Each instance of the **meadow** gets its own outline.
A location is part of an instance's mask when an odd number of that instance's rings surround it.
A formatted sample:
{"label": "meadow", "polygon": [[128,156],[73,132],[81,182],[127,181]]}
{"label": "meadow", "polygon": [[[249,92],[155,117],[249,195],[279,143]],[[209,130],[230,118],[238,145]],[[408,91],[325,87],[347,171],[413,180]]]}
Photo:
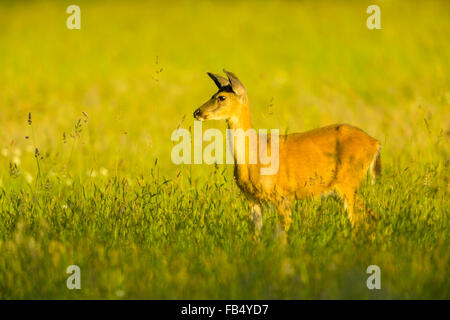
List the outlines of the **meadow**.
{"label": "meadow", "polygon": [[[450,3],[446,1],[137,1],[76,1],[81,9],[81,30],[66,29],[68,1],[0,1],[0,299],[449,299],[450,115]],[[349,123],[361,128],[382,143],[383,174],[374,186],[364,182],[360,191],[380,217],[365,228],[353,230],[338,198],[310,199],[296,204],[286,247],[273,240],[277,213],[267,208],[260,242],[253,238],[248,205],[235,184],[232,165],[176,165],[171,162],[172,132],[177,128],[193,128],[192,112],[217,90],[205,72],[220,73],[223,67],[236,73],[248,89],[254,128],[279,128],[281,132],[303,131],[334,123]],[[382,30],[368,30],[366,7],[374,3],[380,5]],[[68,265],[80,266],[82,290],[69,290],[66,285]],[[381,290],[369,290],[366,285],[368,265],[379,265],[381,272]],[[204,128],[225,128],[225,123],[214,121],[204,123]]]}

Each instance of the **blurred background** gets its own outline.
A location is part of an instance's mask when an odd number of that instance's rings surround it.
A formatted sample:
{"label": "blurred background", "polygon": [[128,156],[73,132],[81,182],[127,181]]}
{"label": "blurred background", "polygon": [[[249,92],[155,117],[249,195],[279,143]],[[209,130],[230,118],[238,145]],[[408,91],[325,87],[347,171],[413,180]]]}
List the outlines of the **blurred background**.
{"label": "blurred background", "polygon": [[[36,176],[35,147],[42,157],[41,170],[47,175],[58,174],[85,177],[88,172],[131,176],[147,172],[157,158],[163,171],[170,175],[176,169],[170,160],[172,131],[178,127],[188,128],[193,125],[192,111],[217,91],[215,85],[206,75],[207,71],[220,73],[223,68],[235,72],[248,89],[254,128],[278,128],[283,132],[303,131],[337,122],[349,123],[358,126],[382,142],[384,163],[407,163],[417,161],[447,161],[449,154],[450,99],[449,78],[450,48],[450,3],[446,1],[102,1],[75,1],[81,9],[81,30],[68,30],[66,8],[74,1],[1,1],[0,10],[0,177],[8,174],[9,163],[18,164],[27,175]],[[381,31],[366,28],[367,8],[372,3],[381,7]],[[207,174],[209,169],[196,166],[192,170],[197,177]],[[224,122],[207,122],[204,127],[226,128]],[[32,115],[32,129],[27,122],[30,111]]]}

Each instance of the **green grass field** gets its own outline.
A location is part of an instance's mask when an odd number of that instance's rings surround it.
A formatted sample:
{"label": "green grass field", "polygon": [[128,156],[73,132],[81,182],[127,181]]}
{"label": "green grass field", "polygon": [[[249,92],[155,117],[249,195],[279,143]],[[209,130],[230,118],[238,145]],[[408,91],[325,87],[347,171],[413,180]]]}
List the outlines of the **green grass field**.
{"label": "green grass field", "polygon": [[[0,299],[136,299],[392,299],[449,299],[450,115],[450,4],[446,1],[246,1],[208,2],[78,1],[0,1]],[[193,127],[192,112],[217,90],[205,71],[220,73],[223,67],[236,73],[248,89],[254,128],[278,128],[283,132],[304,131],[332,123],[345,122],[362,128],[382,143],[383,175],[374,186],[364,182],[361,189],[369,205],[381,216],[378,222],[358,231],[352,230],[341,203],[335,197],[297,202],[287,246],[281,247],[273,238],[277,213],[267,209],[261,242],[253,239],[248,206],[233,180],[232,165],[174,165],[170,159],[173,129]],[[370,30],[366,27],[367,5],[380,4],[382,30]],[[81,30],[66,29],[67,6],[74,3],[81,7]],[[81,267],[81,290],[67,290],[67,266],[74,264]],[[366,267],[377,264],[381,270],[381,290],[368,290]],[[225,129],[225,122],[206,122],[203,127]]]}

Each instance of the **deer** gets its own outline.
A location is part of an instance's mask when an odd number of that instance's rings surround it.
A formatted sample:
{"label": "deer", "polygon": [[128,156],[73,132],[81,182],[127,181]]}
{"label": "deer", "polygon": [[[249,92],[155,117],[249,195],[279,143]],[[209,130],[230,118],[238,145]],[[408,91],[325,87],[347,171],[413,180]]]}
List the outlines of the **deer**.
{"label": "deer", "polygon": [[[297,200],[337,194],[342,200],[352,227],[356,227],[363,218],[376,215],[365,203],[358,191],[361,182],[369,175],[373,184],[375,178],[381,175],[380,142],[357,127],[347,124],[334,124],[299,133],[279,134],[278,153],[279,169],[274,175],[261,175],[262,162],[248,163],[249,150],[258,148],[259,140],[251,139],[243,146],[231,139],[234,162],[234,175],[236,183],[248,202],[251,213],[250,218],[253,223],[255,237],[259,237],[263,223],[263,209],[265,203],[272,203],[277,209],[277,234],[284,244],[287,240],[287,233],[291,226],[293,203]],[[194,111],[193,116],[197,121],[225,120],[229,129],[246,131],[252,129],[249,101],[246,88],[235,74],[224,69],[225,77],[211,73],[207,73],[219,89],[210,99]],[[237,159],[243,152],[246,160],[238,163]]]}

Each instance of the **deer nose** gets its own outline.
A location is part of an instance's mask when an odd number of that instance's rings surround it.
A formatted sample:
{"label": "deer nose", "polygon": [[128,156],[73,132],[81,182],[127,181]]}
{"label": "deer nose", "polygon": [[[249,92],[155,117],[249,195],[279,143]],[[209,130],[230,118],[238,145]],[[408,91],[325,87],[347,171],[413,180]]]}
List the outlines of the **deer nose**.
{"label": "deer nose", "polygon": [[193,114],[194,118],[196,118],[197,120],[197,118],[200,114],[200,109],[196,109]]}

